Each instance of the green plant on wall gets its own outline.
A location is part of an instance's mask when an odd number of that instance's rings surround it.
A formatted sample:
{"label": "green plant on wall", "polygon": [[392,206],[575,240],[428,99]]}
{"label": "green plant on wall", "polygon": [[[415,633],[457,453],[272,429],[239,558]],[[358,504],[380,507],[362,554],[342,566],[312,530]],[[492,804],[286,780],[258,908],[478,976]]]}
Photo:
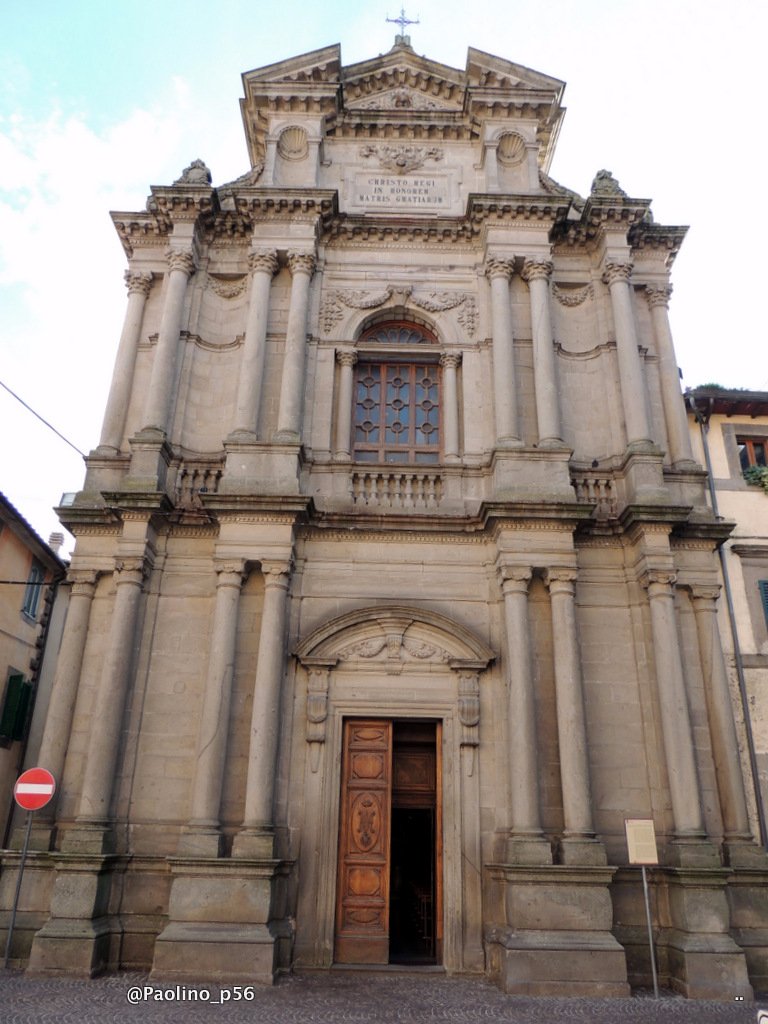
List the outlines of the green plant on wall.
{"label": "green plant on wall", "polygon": [[761,486],[765,492],[768,493],[768,467],[750,466],[743,473],[744,478],[747,483],[752,486]]}

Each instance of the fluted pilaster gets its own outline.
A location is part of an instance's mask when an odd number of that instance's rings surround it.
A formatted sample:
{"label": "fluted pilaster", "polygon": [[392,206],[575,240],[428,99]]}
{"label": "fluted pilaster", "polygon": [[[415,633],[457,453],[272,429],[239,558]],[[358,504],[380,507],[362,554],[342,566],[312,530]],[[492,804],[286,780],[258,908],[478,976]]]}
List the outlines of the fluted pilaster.
{"label": "fluted pilaster", "polygon": [[646,287],[645,293],[650,309],[659,362],[661,392],[662,402],[670,449],[670,458],[673,465],[683,463],[694,464],[686,411],[680,388],[680,380],[668,316],[668,305],[672,290],[671,286],[665,287]]}
{"label": "fluted pilaster", "polygon": [[700,793],[696,767],[691,720],[679,646],[674,588],[676,577],[674,573],[664,570],[651,570],[644,575],[643,584],[648,592],[651,616],[652,635],[662,731],[676,836],[702,838],[704,833]]}
{"label": "fluted pilaster", "polygon": [[153,429],[165,435],[168,430],[177,357],[187,283],[195,269],[195,259],[192,250],[171,249],[166,256],[169,270],[161,322],[147,397],[144,419],[145,429]]}
{"label": "fluted pilaster", "polygon": [[582,673],[575,613],[575,583],[578,571],[568,568],[550,569],[544,576],[551,600],[558,737],[565,832],[565,842],[593,840],[594,834]]}
{"label": "fluted pilaster", "polygon": [[692,586],[691,595],[697,629],[711,741],[725,836],[726,840],[737,839],[751,839],[745,792],[730,690],[717,621],[717,602],[720,586]]}
{"label": "fluted pilaster", "polygon": [[242,584],[246,574],[242,560],[220,562],[216,566],[217,580],[215,605],[210,650],[198,739],[192,794],[190,821],[181,845],[186,851],[194,848],[199,852],[209,836],[213,840],[204,851],[212,854],[220,852],[219,816],[228,740],[231,696],[236,656],[236,637],[239,602]]}
{"label": "fluted pilaster", "polygon": [[521,276],[528,282],[530,298],[534,365],[534,382],[540,447],[562,445],[562,430],[556,376],[554,338],[551,319],[549,283],[553,267],[552,260],[539,258],[526,258]]}
{"label": "fluted pilaster", "polygon": [[357,361],[357,353],[352,350],[338,350],[335,355],[340,368],[336,423],[335,450],[335,458],[340,461],[347,461],[351,459],[352,438],[353,371]]}
{"label": "fluted pilaster", "polygon": [[[99,573],[91,570],[75,570],[68,573],[71,588],[65,625],[59,650],[46,720],[37,761],[51,772],[60,786],[62,778],[66,754],[69,743],[91,613],[92,604]],[[55,809],[55,800],[37,813],[38,819],[52,820]]]}
{"label": "fluted pilaster", "polygon": [[305,252],[289,252],[288,264],[292,277],[292,284],[286,336],[277,430],[275,441],[300,443],[306,355],[307,323],[310,284],[316,263],[314,254]]}
{"label": "fluted pilaster", "polygon": [[609,287],[614,320],[621,389],[628,444],[650,443],[650,431],[647,412],[645,379],[638,347],[638,341],[630,285],[632,262],[607,261],[604,267],[603,280]]}
{"label": "fluted pilaster", "polygon": [[88,748],[77,817],[78,823],[103,826],[108,823],[127,694],[132,671],[138,615],[143,583],[150,567],[145,558],[117,558],[115,564],[115,581],[116,591],[108,641],[105,648],[101,675],[92,706]]}
{"label": "fluted pilaster", "polygon": [[459,461],[459,424],[458,381],[457,374],[461,359],[461,353],[446,353],[441,356],[440,364],[443,369],[442,394],[443,402],[444,442],[444,458],[447,463],[454,463]]}
{"label": "fluted pilaster", "polygon": [[257,666],[254,686],[244,818],[241,832],[236,836],[233,851],[233,856],[272,856],[274,831],[273,808],[280,721],[281,686],[284,672],[286,619],[291,568],[291,563],[264,561],[262,565],[265,587]]}
{"label": "fluted pilaster", "polygon": [[501,258],[490,255],[486,260],[485,269],[490,282],[491,292],[493,372],[496,442],[498,446],[520,445],[521,441],[519,433],[514,358],[510,292],[510,283],[514,269],[514,260],[510,258]]}
{"label": "fluted pilaster", "polygon": [[129,271],[124,275],[128,293],[128,302],[101,432],[100,447],[119,451],[125,426],[125,420],[133,386],[135,365],[146,303],[151,288],[152,276],[150,272]]}
{"label": "fluted pilaster", "polygon": [[508,731],[508,773],[511,804],[509,822],[510,840],[507,844],[507,860],[541,862],[551,860],[550,844],[542,838],[538,784],[539,776],[537,750],[534,688],[530,644],[530,627],[528,611],[528,594],[532,571],[529,567],[500,566],[498,570],[503,594],[506,634],[505,643],[508,683],[507,727]]}
{"label": "fluted pilaster", "polygon": [[256,437],[262,395],[270,294],[272,279],[278,268],[277,253],[273,250],[252,250],[249,254],[249,270],[251,274],[251,287],[233,427],[233,431]]}

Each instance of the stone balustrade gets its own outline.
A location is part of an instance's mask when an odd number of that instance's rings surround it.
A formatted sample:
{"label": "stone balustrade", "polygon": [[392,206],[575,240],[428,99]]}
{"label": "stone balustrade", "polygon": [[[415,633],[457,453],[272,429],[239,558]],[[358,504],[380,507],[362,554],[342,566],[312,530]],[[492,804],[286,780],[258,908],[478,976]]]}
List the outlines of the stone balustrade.
{"label": "stone balustrade", "polygon": [[223,464],[217,461],[211,462],[183,461],[177,471],[175,491],[175,504],[180,505],[189,505],[199,493],[216,493],[219,488],[219,484],[223,471]]}
{"label": "stone balustrade", "polygon": [[368,470],[354,470],[350,476],[350,492],[353,504],[357,506],[378,506],[405,510],[434,509],[438,508],[443,498],[443,482],[441,473],[410,470],[381,470],[374,469]]}
{"label": "stone balustrade", "polygon": [[618,498],[612,477],[603,473],[597,472],[581,471],[572,475],[571,480],[578,502],[595,506],[595,517],[600,518],[610,518],[616,516],[618,512]]}

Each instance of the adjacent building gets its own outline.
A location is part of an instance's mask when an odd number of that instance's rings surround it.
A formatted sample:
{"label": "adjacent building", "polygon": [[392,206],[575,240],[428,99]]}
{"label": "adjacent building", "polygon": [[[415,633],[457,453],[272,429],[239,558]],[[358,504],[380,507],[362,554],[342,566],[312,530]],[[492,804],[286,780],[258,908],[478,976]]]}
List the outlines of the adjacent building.
{"label": "adjacent building", "polygon": [[[609,171],[600,171],[584,199],[548,176],[564,110],[562,81],[472,48],[461,70],[418,56],[400,35],[390,53],[345,67],[336,45],[246,73],[241,103],[249,165],[238,180],[216,187],[198,159],[171,185],[153,187],[145,210],[112,214],[127,260],[128,305],[99,445],[90,453],[84,486],[59,514],[75,537],[68,616],[37,760],[61,779],[58,799],[40,814],[17,955],[35,972],[87,974],[106,967],[149,968],[160,978],[271,981],[278,971],[350,964],[425,964],[492,977],[508,992],[624,995],[650,977],[639,869],[628,864],[625,818],[653,820],[662,864],[651,871],[662,979],[686,996],[738,998],[766,985],[765,859],[717,626],[720,582],[717,551],[732,529],[708,507],[706,473],[692,448],[667,317],[671,267],[686,229],[654,222],[648,199],[629,197]],[[0,892],[8,903],[13,855],[4,853]]]}
{"label": "adjacent building", "polygon": [[50,680],[42,672],[46,642],[55,647],[61,631],[62,601],[52,624],[51,613],[58,585],[65,575],[66,567],[50,544],[43,541],[6,496],[0,493],[0,828],[4,842],[9,838],[13,805],[13,786],[21,769],[28,740],[33,709],[39,700],[44,705]]}
{"label": "adjacent building", "polygon": [[760,780],[764,818],[768,799],[768,596],[768,393],[739,389],[728,389],[713,385],[698,387],[685,393],[692,430],[692,443],[697,459],[711,471],[710,504],[717,514],[735,525],[721,549],[721,570],[728,597],[720,610],[721,634],[732,677],[735,700],[745,724],[742,743],[745,769]]}

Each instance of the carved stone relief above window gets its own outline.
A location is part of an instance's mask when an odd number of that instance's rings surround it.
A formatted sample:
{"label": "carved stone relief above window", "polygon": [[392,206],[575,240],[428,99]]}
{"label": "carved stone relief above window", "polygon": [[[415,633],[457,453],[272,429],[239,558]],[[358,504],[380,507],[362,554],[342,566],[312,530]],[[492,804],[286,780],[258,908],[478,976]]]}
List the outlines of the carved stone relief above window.
{"label": "carved stone relief above window", "polygon": [[212,289],[217,295],[223,298],[228,299],[236,298],[243,294],[246,286],[247,278],[245,275],[235,278],[217,277],[213,275],[209,275],[209,282]]}
{"label": "carved stone relief above window", "polygon": [[580,305],[588,299],[593,298],[594,293],[593,284],[589,283],[583,286],[559,285],[553,284],[552,289],[552,293],[560,304],[567,307],[574,307]]}
{"label": "carved stone relief above window", "polygon": [[336,289],[327,293],[323,300],[320,313],[320,320],[324,333],[329,334],[344,317],[344,307],[358,309],[374,309],[390,301],[403,306],[408,302],[415,307],[431,312],[441,312],[461,307],[458,317],[459,323],[470,337],[474,334],[477,324],[477,308],[474,296],[467,292],[435,291],[414,295],[410,286],[389,286],[382,291],[372,292],[364,290]]}
{"label": "carved stone relief above window", "polygon": [[422,167],[427,160],[437,162],[443,160],[444,152],[441,147],[426,147],[411,145],[390,146],[386,145],[379,146],[369,144],[361,147],[359,153],[362,158],[377,158],[381,167],[392,172],[404,174]]}

